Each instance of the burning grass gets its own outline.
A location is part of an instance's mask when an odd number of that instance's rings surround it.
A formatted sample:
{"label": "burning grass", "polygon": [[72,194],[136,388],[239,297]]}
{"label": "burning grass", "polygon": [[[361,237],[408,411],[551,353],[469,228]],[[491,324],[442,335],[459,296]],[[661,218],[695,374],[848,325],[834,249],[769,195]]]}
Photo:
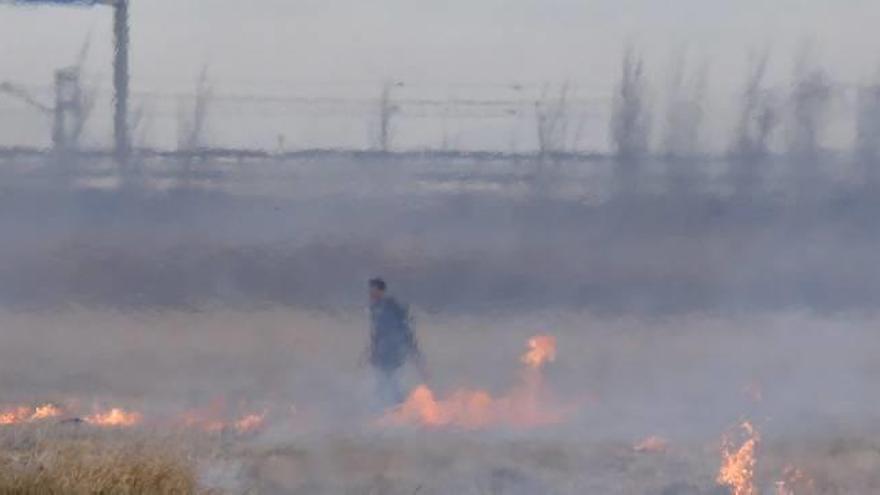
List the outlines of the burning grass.
{"label": "burning grass", "polygon": [[[739,322],[698,318],[646,324],[640,321],[598,321],[582,315],[519,317],[507,321],[421,319],[421,338],[433,375],[430,387],[420,387],[411,372],[413,410],[388,411],[389,424],[375,424],[384,413],[367,406],[373,393],[368,375],[354,364],[364,341],[351,338],[351,330],[364,321],[282,312],[240,315],[229,313],[150,316],[145,323],[109,315],[86,316],[5,315],[0,377],[4,379],[0,410],[0,493],[72,493],[92,485],[108,493],[161,492],[274,493],[503,494],[731,495],[737,482],[760,495],[880,494],[880,430],[870,401],[853,402],[855,397],[868,397],[877,374],[875,320],[843,324],[803,317]],[[553,338],[529,338],[534,328],[551,328],[560,339],[558,353]],[[718,441],[738,417],[752,420],[753,432],[736,427],[728,431],[728,442]],[[547,423],[520,420],[548,412],[563,415]],[[256,324],[262,333],[242,331]]]}
{"label": "burning grass", "polygon": [[719,485],[730,487],[731,495],[757,495],[754,481],[756,464],[756,451],[760,437],[753,425],[748,422],[743,422],[740,426],[743,438],[741,443],[734,439],[733,435],[725,434],[722,443],[722,464],[716,479]]}
{"label": "burning grass", "polygon": [[[717,483],[715,477],[721,458],[716,450],[718,441],[672,443],[667,452],[647,454],[637,452],[625,442],[540,436],[505,437],[469,432],[434,429],[382,438],[370,437],[322,437],[269,449],[249,451],[250,472],[259,479],[253,484],[273,493],[293,493],[328,494],[349,493],[486,495],[493,493],[510,495],[553,494],[561,495],[590,494],[617,495],[731,495],[734,487]],[[802,444],[794,451],[779,448],[784,442],[765,438],[758,453],[752,483],[755,493],[763,495],[831,495],[876,493],[880,460],[876,454],[876,445],[846,442],[845,452],[829,457],[829,449],[839,448],[840,439],[816,438]]]}
{"label": "burning grass", "polygon": [[31,425],[44,425],[57,423],[68,424],[86,424],[96,428],[111,429],[129,429],[147,424],[172,430],[244,435],[260,432],[267,420],[268,410],[242,413],[238,416],[230,416],[219,409],[216,403],[208,407],[189,410],[171,417],[145,417],[144,413],[119,407],[104,408],[87,415],[76,415],[78,407],[47,404],[38,406],[20,405],[0,408],[0,427]]}
{"label": "burning grass", "polygon": [[143,419],[141,414],[136,412],[130,412],[120,408],[111,408],[109,411],[96,413],[85,418],[84,421],[90,424],[98,426],[117,427],[127,427],[134,426],[140,423]]}
{"label": "burning grass", "polygon": [[477,429],[502,426],[529,427],[557,424],[564,420],[564,411],[548,403],[547,393],[543,388],[543,368],[556,359],[557,346],[555,336],[539,335],[529,339],[527,351],[520,358],[523,368],[520,382],[504,396],[496,398],[486,391],[461,389],[454,392],[448,397],[439,399],[427,385],[417,386],[404,403],[381,419],[379,423],[388,426],[415,425],[437,428],[453,426],[468,429]]}
{"label": "burning grass", "polygon": [[[560,495],[594,493],[610,495],[671,494],[730,495],[742,487],[763,495],[836,495],[844,493],[873,493],[880,484],[880,441],[831,436],[780,437],[778,433],[764,432],[758,445],[758,430],[738,427],[728,432],[723,451],[717,452],[717,438],[697,440],[647,438],[641,450],[626,442],[600,439],[583,432],[560,435],[549,432],[502,435],[458,429],[400,430],[388,435],[328,434],[274,439],[268,443],[243,437],[221,438],[197,430],[182,434],[144,428],[104,428],[88,424],[50,423],[12,425],[0,429],[0,493],[307,493],[319,495],[344,493],[513,494],[552,493]],[[732,476],[715,479],[720,466]]]}

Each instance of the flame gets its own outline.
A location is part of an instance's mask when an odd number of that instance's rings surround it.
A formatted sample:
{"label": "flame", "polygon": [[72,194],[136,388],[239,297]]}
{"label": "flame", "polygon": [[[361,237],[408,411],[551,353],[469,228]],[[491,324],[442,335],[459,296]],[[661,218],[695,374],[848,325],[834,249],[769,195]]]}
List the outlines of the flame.
{"label": "flame", "polygon": [[542,368],[547,363],[555,361],[556,357],[556,340],[555,336],[539,335],[529,339],[527,352],[521,357],[521,361],[529,367],[536,369]]}
{"label": "flame", "polygon": [[0,412],[0,425],[11,425],[26,422],[31,414],[31,409],[27,407],[16,407],[16,408],[4,410],[3,412]]}
{"label": "flame", "polygon": [[240,433],[245,433],[252,432],[260,428],[264,425],[266,414],[264,411],[263,413],[253,414],[249,414],[241,418],[234,423],[234,429]]}
{"label": "flame", "polygon": [[[267,413],[263,412],[245,414],[232,421],[220,420],[221,415],[195,411],[191,411],[182,415],[180,422],[187,428],[197,428],[207,432],[218,432],[228,430],[233,430],[242,434],[257,431],[265,425]],[[52,404],[45,404],[36,407],[28,406],[17,406],[0,409],[0,426],[16,425],[41,421],[59,417],[65,413],[63,409]],[[143,414],[116,407],[94,413],[88,416],[82,417],[82,421],[95,426],[108,427],[130,427],[143,423]]]}
{"label": "flame", "polygon": [[252,432],[257,430],[264,426],[267,414],[266,412],[254,413],[248,413],[232,421],[223,420],[224,414],[219,410],[223,409],[222,400],[205,409],[188,411],[181,416],[180,422],[184,427],[198,429],[210,433],[216,433],[233,430],[241,434]]}
{"label": "flame", "polygon": [[488,425],[497,416],[495,402],[488,393],[481,391],[473,391],[461,390],[454,393],[448,400],[438,401],[431,390],[425,385],[421,385],[413,391],[407,401],[396,410],[393,416],[394,422],[403,423],[415,423],[433,427],[453,425],[458,425],[470,428],[478,428]]}
{"label": "flame", "polygon": [[665,453],[668,449],[668,441],[662,437],[656,436],[649,436],[634,446],[633,451],[641,453]]}
{"label": "flame", "polygon": [[130,427],[139,424],[143,419],[141,414],[136,412],[130,412],[120,408],[113,408],[108,411],[96,413],[90,416],[85,417],[84,421],[95,426],[116,427]]}
{"label": "flame", "polygon": [[31,417],[32,422],[33,421],[57,417],[61,415],[62,413],[61,409],[51,404],[47,404],[42,406],[37,407]]}
{"label": "flame", "polygon": [[36,407],[20,406],[0,411],[0,425],[11,425],[39,421],[59,416],[63,413],[59,408],[51,404],[47,404]]}
{"label": "flame", "polygon": [[792,466],[787,466],[783,471],[783,480],[776,482],[776,495],[807,495],[816,493],[815,483],[804,471]]}
{"label": "flame", "polygon": [[755,455],[760,438],[754,427],[749,422],[745,422],[740,425],[744,439],[741,445],[737,448],[735,440],[729,435],[724,435],[722,442],[722,465],[716,478],[716,483],[731,488],[731,495],[757,495],[754,480],[756,461]]}
{"label": "flame", "polygon": [[454,392],[447,398],[439,400],[427,385],[420,385],[409,396],[405,402],[384,416],[378,423],[386,425],[415,424],[428,427],[440,427],[455,426],[471,429],[483,428],[494,425],[527,426],[537,426],[559,422],[563,415],[558,412],[548,411],[540,406],[541,390],[541,369],[546,363],[554,360],[556,355],[556,342],[554,337],[536,336],[528,341],[529,350],[520,359],[527,367],[522,382],[512,391],[503,397],[495,398],[485,391],[461,389]]}

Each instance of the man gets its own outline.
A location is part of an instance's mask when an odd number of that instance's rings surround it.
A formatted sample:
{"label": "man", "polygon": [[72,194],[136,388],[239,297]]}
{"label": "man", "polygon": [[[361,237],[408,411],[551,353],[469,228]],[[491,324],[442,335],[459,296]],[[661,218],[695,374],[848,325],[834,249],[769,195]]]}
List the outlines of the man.
{"label": "man", "polygon": [[413,323],[408,308],[397,301],[386,293],[387,285],[380,277],[369,280],[369,290],[371,325],[370,345],[367,351],[370,363],[376,371],[380,399],[387,405],[397,405],[403,402],[404,396],[397,374],[398,370],[411,358],[424,379],[426,376],[423,358],[413,331]]}

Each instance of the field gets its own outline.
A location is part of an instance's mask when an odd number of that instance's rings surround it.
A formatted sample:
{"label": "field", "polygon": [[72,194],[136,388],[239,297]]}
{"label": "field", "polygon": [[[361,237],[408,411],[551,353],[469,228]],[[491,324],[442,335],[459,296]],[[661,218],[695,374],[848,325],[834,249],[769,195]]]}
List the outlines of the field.
{"label": "field", "polygon": [[[790,495],[875,493],[880,485],[880,439],[873,397],[877,375],[876,302],[880,300],[875,197],[871,190],[831,183],[814,196],[793,197],[768,188],[745,198],[712,186],[678,194],[658,188],[622,196],[607,195],[609,163],[560,163],[545,177],[535,177],[533,164],[496,162],[390,163],[327,158],[286,163],[200,164],[195,182],[122,188],[73,181],[39,165],[7,171],[0,193],[0,477],[0,492],[404,494],[501,494]],[[430,374],[424,388],[413,369],[405,373],[406,387],[415,392],[401,409],[389,410],[376,400],[373,371],[358,364],[368,335],[364,281],[378,273],[390,280],[392,291],[413,305]],[[538,365],[523,355],[537,349],[545,353]]]}
{"label": "field", "polygon": [[[880,80],[860,62],[870,5],[800,6],[733,8],[692,1],[683,9],[657,2],[461,2],[467,14],[450,3],[346,6],[329,2],[147,2],[98,0],[0,0],[0,4],[114,4],[114,23],[99,23],[94,45],[79,14],[20,8],[0,18],[16,39],[0,94],[0,494],[605,495],[880,495],[880,411],[877,406],[880,305]],[[392,295],[412,306],[421,359],[399,370],[404,401],[387,401],[397,384],[370,366],[367,280],[387,279]]]}
{"label": "field", "polygon": [[[287,310],[215,311],[126,314],[88,310],[4,314],[0,372],[6,405],[53,403],[66,412],[60,417],[1,427],[3,460],[0,488],[63,486],[55,494],[91,484],[143,479],[168,493],[511,493],[704,494],[727,493],[714,481],[722,461],[722,436],[749,420],[758,431],[754,484],[761,493],[773,493],[794,469],[803,474],[790,493],[871,493],[879,486],[880,444],[871,397],[877,343],[870,329],[877,321],[863,315],[832,319],[799,312],[766,316],[600,317],[586,313],[534,313],[506,316],[452,318],[421,314],[420,331],[432,374],[430,385],[440,399],[460,389],[483,390],[496,399],[520,381],[520,357],[531,334],[553,334],[558,340],[558,356],[543,369],[541,409],[566,411],[552,424],[383,424],[377,421],[386,413],[372,401],[371,375],[356,363],[366,332],[362,314],[329,314]],[[137,424],[112,426],[64,420],[113,407],[141,415]],[[263,419],[252,429],[236,429],[231,422],[244,411],[259,411]],[[188,412],[214,409],[203,421],[181,422]],[[230,419],[227,427],[211,428],[213,419]],[[133,488],[134,492],[159,492],[159,488]]]}
{"label": "field", "polygon": [[[84,188],[48,165],[26,164],[4,170],[0,196],[0,229],[5,233],[0,250],[0,305],[28,309],[77,305],[118,309],[195,309],[216,304],[249,308],[271,305],[335,311],[354,310],[363,306],[363,281],[379,273],[394,282],[394,290],[427,310],[458,314],[513,308],[539,310],[574,308],[616,313],[679,313],[693,311],[769,311],[810,308],[820,311],[849,311],[875,307],[880,298],[880,272],[874,261],[878,236],[874,213],[878,207],[876,190],[833,181],[803,197],[779,185],[789,162],[766,163],[777,179],[748,195],[735,195],[722,179],[729,163],[706,163],[703,171],[716,179],[685,193],[663,187],[666,163],[646,164],[648,191],[614,197],[611,161],[556,163],[539,175],[535,163],[478,160],[356,159],[341,157],[246,163],[199,163],[197,184],[154,180],[151,189]],[[182,166],[172,160],[151,164],[168,171]]]}
{"label": "field", "polygon": [[[436,494],[576,494],[591,493],[684,495],[732,493],[715,483],[715,445],[695,443],[677,445],[662,453],[640,453],[624,442],[577,442],[520,435],[511,438],[455,432],[304,439],[268,447],[221,442],[216,439],[163,439],[141,432],[115,432],[112,439],[105,434],[81,433],[84,438],[72,439],[70,431],[42,431],[35,446],[13,446],[4,434],[0,493],[146,493],[171,493]],[[877,443],[859,437],[816,437],[793,444],[780,439],[762,446],[756,483],[761,493],[834,494],[875,492],[880,482],[876,474],[880,458]],[[802,477],[787,476],[794,462]],[[788,478],[790,491],[782,491],[779,484]],[[29,434],[16,432],[19,445]],[[188,456],[167,453],[185,449]]]}

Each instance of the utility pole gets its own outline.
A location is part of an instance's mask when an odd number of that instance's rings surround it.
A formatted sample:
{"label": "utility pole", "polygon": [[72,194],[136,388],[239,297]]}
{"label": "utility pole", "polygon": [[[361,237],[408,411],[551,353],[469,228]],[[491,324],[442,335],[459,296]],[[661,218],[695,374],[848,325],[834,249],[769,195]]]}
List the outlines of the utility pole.
{"label": "utility pole", "polygon": [[130,153],[130,145],[128,115],[129,91],[129,0],[117,0],[113,3],[114,11],[114,89],[115,93],[114,98],[115,107],[114,112],[114,154],[118,165],[123,169],[127,166]]}
{"label": "utility pole", "polygon": [[86,6],[103,5],[113,7],[114,11],[114,78],[114,155],[119,167],[123,168],[127,165],[131,149],[130,143],[128,121],[129,85],[129,0],[0,0],[0,4]]}

